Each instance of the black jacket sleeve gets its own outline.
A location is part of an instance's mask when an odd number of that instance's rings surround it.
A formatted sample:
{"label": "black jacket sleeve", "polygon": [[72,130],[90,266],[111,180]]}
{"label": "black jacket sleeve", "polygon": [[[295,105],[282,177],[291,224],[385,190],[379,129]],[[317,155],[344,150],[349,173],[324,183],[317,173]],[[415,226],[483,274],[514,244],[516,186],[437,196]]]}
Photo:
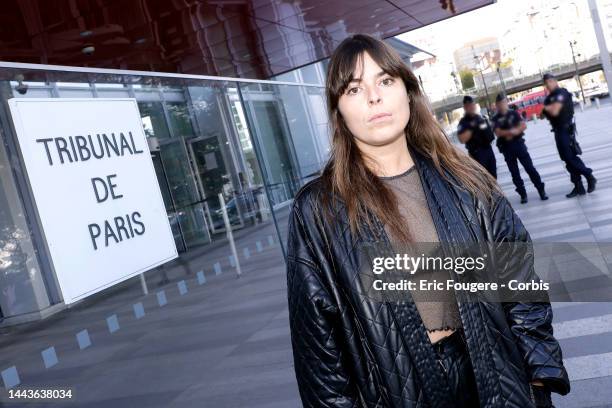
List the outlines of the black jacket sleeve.
{"label": "black jacket sleeve", "polygon": [[287,249],[287,277],[290,327],[295,370],[300,394],[304,407],[351,407],[358,406],[358,392],[353,380],[345,368],[345,351],[341,344],[340,327],[337,323],[339,313],[338,308],[323,279],[319,262],[312,246],[314,241],[309,236],[312,232],[311,225],[307,226],[299,206],[294,203],[289,219],[289,227]]}
{"label": "black jacket sleeve", "polygon": [[[552,324],[553,314],[551,306],[547,300],[542,302],[505,302],[503,305],[507,321],[515,338],[525,364],[530,381],[541,380],[550,390],[563,395],[569,393],[570,387],[568,375],[563,364],[561,347],[554,337]],[[524,243],[531,249],[531,237],[505,196],[501,195],[495,199],[491,214],[491,220],[495,242],[511,242]],[[515,279],[525,282],[539,279],[535,272],[534,267],[533,250],[527,250],[523,247],[509,245],[505,255],[506,268],[513,271]]]}

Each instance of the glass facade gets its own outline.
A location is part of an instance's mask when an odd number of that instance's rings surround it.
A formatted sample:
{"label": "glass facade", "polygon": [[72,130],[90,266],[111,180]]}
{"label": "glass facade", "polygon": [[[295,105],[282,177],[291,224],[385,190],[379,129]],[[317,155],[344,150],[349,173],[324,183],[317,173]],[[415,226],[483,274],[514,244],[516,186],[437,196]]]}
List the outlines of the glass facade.
{"label": "glass facade", "polygon": [[[0,317],[28,314],[47,308],[50,304],[36,254],[37,250],[33,244],[28,223],[17,185],[13,175],[14,170],[9,159],[5,143],[0,143]],[[5,132],[0,132],[3,137]]]}
{"label": "glass facade", "polygon": [[[6,101],[11,98],[133,98],[137,100],[144,130],[176,245],[181,254],[205,254],[207,249],[226,243],[227,235],[220,195],[225,203],[230,225],[235,234],[257,237],[271,231],[279,242],[285,243],[288,206],[299,187],[315,176],[327,159],[329,152],[328,130],[321,66],[297,70],[273,81],[235,81],[153,74],[149,76],[111,73],[100,70],[81,72],[24,68],[0,68],[3,109],[1,117],[0,179],[0,309],[5,321],[33,312],[40,312],[61,301],[36,214],[10,122]],[[23,76],[24,82],[14,81],[18,74]]]}

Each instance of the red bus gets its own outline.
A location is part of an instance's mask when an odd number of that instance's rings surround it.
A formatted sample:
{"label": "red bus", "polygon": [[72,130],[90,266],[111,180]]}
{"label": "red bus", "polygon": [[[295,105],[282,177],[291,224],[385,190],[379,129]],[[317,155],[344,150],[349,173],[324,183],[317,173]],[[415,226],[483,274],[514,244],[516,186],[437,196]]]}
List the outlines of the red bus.
{"label": "red bus", "polygon": [[510,107],[511,107],[519,112],[523,118],[527,119],[531,118],[534,114],[538,117],[541,117],[543,108],[543,102],[546,96],[546,92],[545,89],[540,91],[531,93],[524,95],[521,99],[509,103]]}

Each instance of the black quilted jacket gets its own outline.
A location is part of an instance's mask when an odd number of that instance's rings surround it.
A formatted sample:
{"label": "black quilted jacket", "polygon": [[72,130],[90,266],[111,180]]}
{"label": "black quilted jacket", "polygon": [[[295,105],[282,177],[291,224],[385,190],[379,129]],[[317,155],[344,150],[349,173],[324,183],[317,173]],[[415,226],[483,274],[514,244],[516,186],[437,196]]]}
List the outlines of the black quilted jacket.
{"label": "black quilted jacket", "polygon": [[[453,407],[448,383],[435,359],[435,354],[415,305],[411,302],[375,302],[364,297],[355,276],[360,267],[355,248],[361,243],[386,237],[382,224],[377,220],[374,228],[365,228],[366,233],[356,238],[350,232],[342,205],[335,209],[335,221],[332,226],[326,222],[317,206],[323,193],[320,180],[316,179],[302,187],[294,199],[289,222],[287,269],[290,322],[295,370],[303,406],[310,407]],[[476,378],[481,407],[533,407],[528,383],[538,378],[553,391],[563,395],[569,393],[570,385],[562,360],[562,352],[552,330],[552,311],[549,303],[518,303],[462,302],[458,292],[457,301]],[[433,220],[441,242],[530,242],[529,234],[505,197],[499,194],[491,205],[444,181],[427,158],[413,151],[413,157],[420,175]],[[503,262],[516,262],[524,282],[534,278],[533,253],[509,254]]]}

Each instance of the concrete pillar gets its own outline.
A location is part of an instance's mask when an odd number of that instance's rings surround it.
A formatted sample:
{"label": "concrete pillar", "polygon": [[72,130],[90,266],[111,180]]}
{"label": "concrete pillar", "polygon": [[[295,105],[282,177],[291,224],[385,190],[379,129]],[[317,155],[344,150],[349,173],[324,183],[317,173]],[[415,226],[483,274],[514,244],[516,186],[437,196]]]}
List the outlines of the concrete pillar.
{"label": "concrete pillar", "polygon": [[607,47],[602,27],[597,4],[597,0],[588,0],[594,29],[600,53],[600,58],[605,78],[608,86],[608,90],[612,93],[612,64],[610,58],[610,54]]}

